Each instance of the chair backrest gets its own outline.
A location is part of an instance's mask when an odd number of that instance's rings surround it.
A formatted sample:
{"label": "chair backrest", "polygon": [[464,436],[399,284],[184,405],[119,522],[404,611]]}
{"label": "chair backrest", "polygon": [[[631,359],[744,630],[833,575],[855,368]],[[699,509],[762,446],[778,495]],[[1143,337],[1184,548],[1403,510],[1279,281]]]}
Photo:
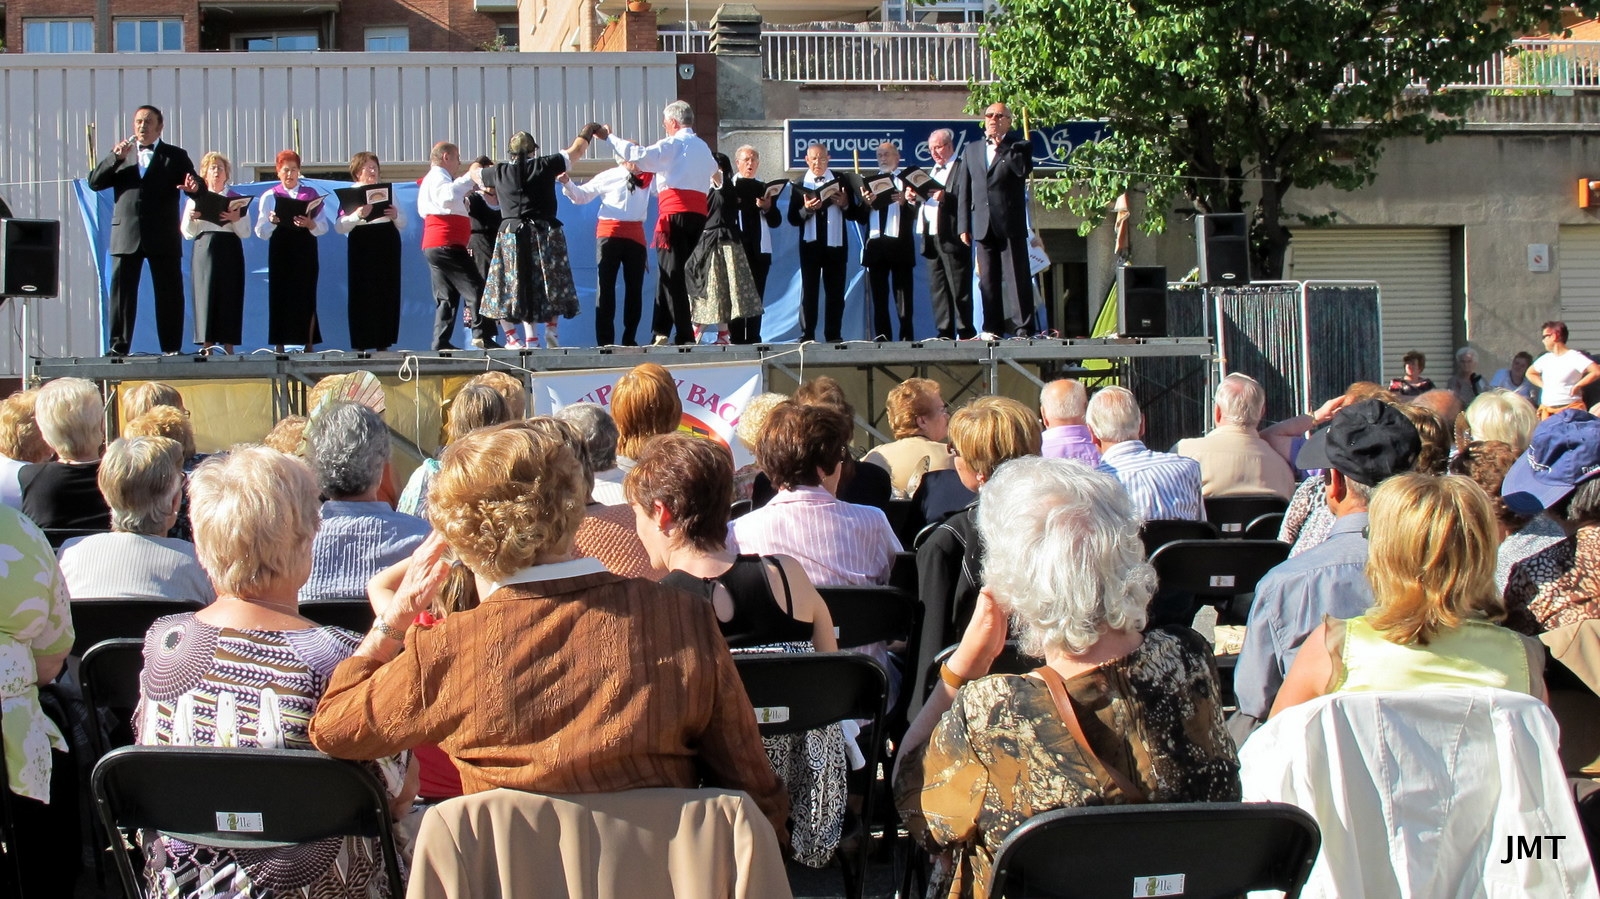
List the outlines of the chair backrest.
{"label": "chair backrest", "polygon": [[753,508],[752,500],[748,499],[736,499],[731,503],[730,510],[730,521],[749,513]]}
{"label": "chair backrest", "polygon": [[910,596],[918,596],[918,574],[916,553],[912,551],[902,551],[897,553],[889,577],[889,585],[905,591]]}
{"label": "chair backrest", "polygon": [[143,638],[155,620],[164,616],[201,610],[205,605],[197,601],[156,598],[83,598],[71,600],[70,609],[75,635],[72,654],[82,656],[89,648],[102,641],[123,638]]}
{"label": "chair backrest", "polygon": [[1280,512],[1262,514],[1251,520],[1243,532],[1243,538],[1253,540],[1276,540],[1281,531],[1285,513]]}
{"label": "chair backrest", "polygon": [[1192,593],[1203,600],[1228,598],[1253,592],[1262,575],[1288,558],[1289,545],[1275,540],[1180,540],[1163,545],[1149,558],[1157,573],[1160,592],[1179,591]]}
{"label": "chair backrest", "polygon": [[[1023,654],[1015,640],[1007,640],[1001,652],[990,666],[987,674],[1000,674],[1023,675],[1043,665],[1045,660]],[[953,654],[960,644],[952,644],[939,651],[925,668],[924,681],[924,693],[930,693],[939,679],[938,670]]]}
{"label": "chair backrest", "polygon": [[67,541],[74,538],[91,536],[110,532],[108,528],[43,528],[41,529],[50,545],[54,548],[58,549]]}
{"label": "chair backrest", "polygon": [[913,538],[910,544],[911,550],[914,552],[922,547],[943,522],[942,518],[940,521],[936,521],[930,522],[920,528]]}
{"label": "chair backrest", "polygon": [[363,596],[359,597],[319,600],[302,602],[297,609],[300,615],[321,625],[342,627],[362,635],[372,628],[375,616],[369,600]]}
{"label": "chair backrest", "polygon": [[1314,818],[1295,806],[1277,803],[1192,803],[1128,805],[1061,809],[1036,815],[1008,835],[995,858],[990,895],[996,897],[1036,897],[1068,899],[1121,896],[1235,896],[1250,890],[1280,889],[1291,899],[1298,896],[1320,850],[1320,833]]}
{"label": "chair backrest", "polygon": [[108,712],[115,723],[110,726],[110,742],[101,728],[106,724],[103,715],[95,714],[90,723],[90,738],[98,756],[117,746],[130,745],[133,741],[131,721],[140,697],[140,677],[144,664],[143,639],[130,637],[102,641],[94,645],[84,654],[79,669],[79,679],[83,689],[84,700],[93,712]]}
{"label": "chair backrest", "polygon": [[1153,519],[1145,522],[1140,533],[1145,549],[1147,558],[1154,555],[1157,549],[1168,543],[1180,540],[1214,540],[1220,537],[1215,525],[1207,521],[1199,521],[1176,519]]}
{"label": "chair backrest", "polygon": [[886,586],[826,586],[817,588],[830,612],[840,647],[856,647],[884,641],[905,640],[914,644],[920,634],[921,605],[914,595],[896,587]]}
{"label": "chair backrest", "polygon": [[1205,498],[1204,503],[1207,519],[1216,525],[1223,538],[1242,538],[1249,523],[1259,516],[1274,513],[1284,513],[1287,509],[1288,501],[1274,494]]}
{"label": "chair backrest", "polygon": [[[360,765],[309,751],[202,747],[134,746],[115,749],[96,764],[91,780],[96,809],[108,834],[119,828],[151,828],[194,843],[240,849],[265,849],[348,835],[380,839],[392,897],[405,894],[392,833],[388,798],[375,776]],[[113,853],[129,896],[140,896],[137,878],[127,853]]]}

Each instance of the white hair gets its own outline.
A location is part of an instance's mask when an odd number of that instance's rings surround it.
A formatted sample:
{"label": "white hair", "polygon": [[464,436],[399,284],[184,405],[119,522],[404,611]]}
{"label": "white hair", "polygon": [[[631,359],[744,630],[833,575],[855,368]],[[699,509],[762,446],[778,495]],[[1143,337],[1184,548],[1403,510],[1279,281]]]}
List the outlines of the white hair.
{"label": "white hair", "polygon": [[1471,356],[1475,363],[1477,360],[1477,354],[1476,350],[1469,346],[1464,346],[1455,351],[1455,360],[1462,361]]}
{"label": "white hair", "polygon": [[663,118],[676,122],[682,126],[694,126],[694,114],[691,107],[686,101],[676,100],[665,107],[663,111]]}
{"label": "white hair", "polygon": [[1095,437],[1106,443],[1116,443],[1139,439],[1143,415],[1132,391],[1118,385],[1101,388],[1090,400],[1085,413],[1085,421]]}
{"label": "white hair", "polygon": [[1041,391],[1040,400],[1041,410],[1048,424],[1066,421],[1080,421],[1084,418],[1088,402],[1087,390],[1079,381],[1072,379],[1060,379],[1047,383]]}
{"label": "white hair", "polygon": [[984,544],[983,568],[985,584],[1009,613],[1025,653],[1042,657],[1050,648],[1076,655],[1085,652],[1110,630],[1141,631],[1146,624],[1148,603],[1156,588],[1156,573],[1146,560],[1137,517],[1125,490],[1114,478],[1071,460],[1025,457],[1003,463],[984,487],[976,519]]}
{"label": "white hair", "polygon": [[1234,373],[1226,376],[1218,386],[1215,396],[1215,404],[1219,412],[1222,423],[1253,429],[1258,426],[1264,413],[1266,399],[1264,390],[1256,380],[1244,374]]}
{"label": "white hair", "polygon": [[1538,423],[1536,411],[1532,404],[1513,392],[1497,388],[1476,396],[1465,411],[1467,425],[1473,441],[1498,441],[1508,444],[1518,455],[1527,448],[1533,431]]}
{"label": "white hair", "polygon": [[80,378],[66,377],[53,380],[40,387],[35,406],[35,420],[40,433],[48,445],[63,459],[78,461],[96,458],[106,437],[105,414],[100,393],[94,382]]}

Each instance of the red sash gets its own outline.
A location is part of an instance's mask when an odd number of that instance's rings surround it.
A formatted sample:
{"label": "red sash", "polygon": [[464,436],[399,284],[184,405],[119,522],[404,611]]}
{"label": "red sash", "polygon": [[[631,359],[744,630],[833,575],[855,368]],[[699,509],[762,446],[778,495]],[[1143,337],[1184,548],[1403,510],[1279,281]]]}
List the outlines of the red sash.
{"label": "red sash", "polygon": [[668,217],[673,214],[690,213],[704,216],[708,214],[708,194],[702,191],[682,189],[668,189],[658,193],[658,209],[659,215],[654,236],[654,246],[658,249],[671,249],[668,236],[669,226]]}
{"label": "red sash", "polygon": [[459,246],[464,247],[470,242],[472,221],[469,217],[462,215],[425,215],[424,220],[424,231],[421,245],[423,249],[446,246]]}

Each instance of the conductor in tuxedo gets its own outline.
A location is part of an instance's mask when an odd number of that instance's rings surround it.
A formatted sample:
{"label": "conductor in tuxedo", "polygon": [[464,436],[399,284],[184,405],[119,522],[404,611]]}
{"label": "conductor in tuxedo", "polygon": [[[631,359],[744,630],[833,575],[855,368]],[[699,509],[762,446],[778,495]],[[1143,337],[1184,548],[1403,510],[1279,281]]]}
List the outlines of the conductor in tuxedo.
{"label": "conductor in tuxedo", "polygon": [[180,194],[199,189],[198,175],[186,151],[161,140],[164,118],[156,106],[139,106],[133,118],[133,136],[118,143],[90,174],[87,182],[92,190],[114,189],[115,197],[111,235],[111,304],[109,328],[110,354],[126,356],[133,338],[139,283],[144,263],[149,263],[155,300],[157,333],[162,352],[176,355],[183,346],[184,297],[181,271]]}
{"label": "conductor in tuxedo", "polygon": [[888,173],[892,179],[892,189],[874,195],[868,186],[862,187],[869,230],[862,251],[862,265],[868,270],[873,309],[874,335],[877,340],[892,341],[896,339],[893,329],[897,323],[900,342],[913,340],[912,286],[916,262],[916,253],[914,240],[915,212],[907,198],[915,195],[901,178],[902,170],[898,148],[891,142],[883,140],[875,150],[880,169],[869,180]]}
{"label": "conductor in tuxedo", "polygon": [[[1012,119],[1005,103],[992,103],[984,112],[984,141],[966,145],[961,156],[963,179],[959,226],[962,242],[974,247],[986,331],[1004,336],[1028,336],[1034,306],[1028,254],[1029,232],[1027,221],[1027,179],[1033,167],[1031,143],[1010,131]],[[1007,282],[1014,288],[1016,308],[1007,307]]]}
{"label": "conductor in tuxedo", "polygon": [[971,248],[960,238],[958,218],[962,203],[959,189],[962,173],[960,161],[955,157],[954,133],[948,128],[935,130],[928,139],[929,152],[935,163],[928,174],[945,189],[933,191],[918,209],[918,231],[922,236],[922,255],[927,258],[933,311],[937,336],[946,340],[970,339],[977,334],[972,322]]}

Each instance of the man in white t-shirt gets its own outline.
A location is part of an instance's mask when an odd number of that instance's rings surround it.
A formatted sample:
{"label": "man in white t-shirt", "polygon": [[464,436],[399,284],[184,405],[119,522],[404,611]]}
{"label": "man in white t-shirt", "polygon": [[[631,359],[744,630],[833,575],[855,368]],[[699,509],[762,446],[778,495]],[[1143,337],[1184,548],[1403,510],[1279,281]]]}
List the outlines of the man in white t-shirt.
{"label": "man in white t-shirt", "polygon": [[1539,416],[1542,420],[1568,408],[1587,409],[1583,399],[1583,389],[1600,378],[1600,365],[1586,355],[1567,347],[1568,329],[1563,321],[1549,321],[1542,326],[1542,339],[1546,352],[1533,362],[1526,374],[1526,379],[1540,388]]}

